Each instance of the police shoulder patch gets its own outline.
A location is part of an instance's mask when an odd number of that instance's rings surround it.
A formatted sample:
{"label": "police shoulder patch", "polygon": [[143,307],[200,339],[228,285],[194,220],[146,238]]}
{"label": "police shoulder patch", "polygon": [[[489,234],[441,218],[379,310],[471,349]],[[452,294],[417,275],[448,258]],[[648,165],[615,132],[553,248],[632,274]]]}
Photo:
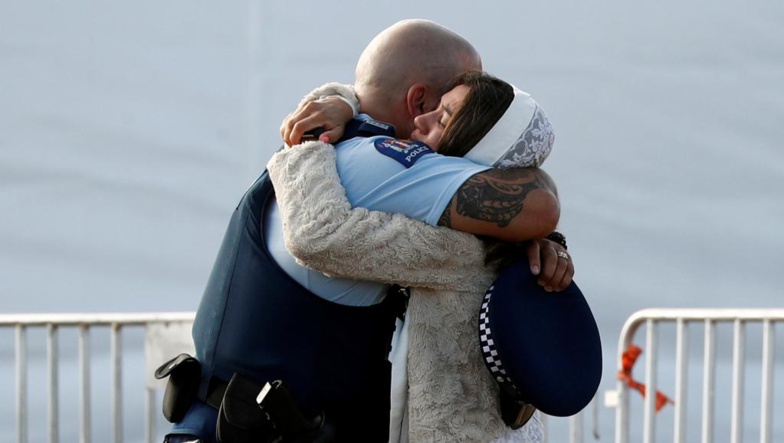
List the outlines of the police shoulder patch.
{"label": "police shoulder patch", "polygon": [[429,153],[434,153],[433,149],[426,144],[422,142],[414,140],[403,140],[391,138],[383,138],[375,141],[375,147],[378,152],[395,160],[402,164],[404,167],[409,168],[420,158]]}

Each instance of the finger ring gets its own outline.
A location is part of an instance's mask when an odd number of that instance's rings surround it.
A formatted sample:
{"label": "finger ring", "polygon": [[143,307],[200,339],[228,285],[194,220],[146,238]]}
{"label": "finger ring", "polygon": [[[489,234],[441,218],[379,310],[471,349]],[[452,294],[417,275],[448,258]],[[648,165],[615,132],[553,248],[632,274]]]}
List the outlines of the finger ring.
{"label": "finger ring", "polygon": [[569,256],[566,252],[562,251],[557,251],[556,253],[558,257],[567,260],[569,260]]}

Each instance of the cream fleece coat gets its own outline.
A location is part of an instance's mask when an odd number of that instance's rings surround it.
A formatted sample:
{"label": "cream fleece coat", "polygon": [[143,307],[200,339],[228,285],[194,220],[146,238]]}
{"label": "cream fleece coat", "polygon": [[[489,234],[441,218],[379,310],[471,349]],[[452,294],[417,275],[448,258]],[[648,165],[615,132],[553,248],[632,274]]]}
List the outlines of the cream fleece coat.
{"label": "cream fleece coat", "polygon": [[485,245],[472,235],[426,224],[401,215],[351,208],[337,174],[334,147],[318,142],[310,142],[275,154],[267,166],[274,185],[283,223],[286,246],[299,263],[332,276],[394,283],[411,287],[411,296],[406,318],[408,325],[409,439],[412,443],[435,442],[449,443],[498,441],[536,443],[542,441],[542,427],[537,414],[526,426],[516,432],[507,428],[500,417],[497,385],[483,364],[477,331],[479,308],[485,291],[495,278],[494,270],[484,265]]}

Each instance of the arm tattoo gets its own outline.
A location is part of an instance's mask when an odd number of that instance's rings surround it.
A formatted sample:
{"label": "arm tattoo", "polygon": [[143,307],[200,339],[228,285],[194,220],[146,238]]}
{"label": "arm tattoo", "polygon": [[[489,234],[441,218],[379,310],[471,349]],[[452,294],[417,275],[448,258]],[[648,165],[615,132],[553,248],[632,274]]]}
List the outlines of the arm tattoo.
{"label": "arm tattoo", "polygon": [[455,206],[458,214],[478,220],[495,223],[500,227],[505,227],[522,211],[525,198],[531,192],[537,189],[550,188],[538,173],[538,169],[526,169],[502,170],[492,169],[473,176],[462,185],[446,210],[439,223],[445,227],[451,224],[443,224],[442,221],[450,222],[451,207]]}

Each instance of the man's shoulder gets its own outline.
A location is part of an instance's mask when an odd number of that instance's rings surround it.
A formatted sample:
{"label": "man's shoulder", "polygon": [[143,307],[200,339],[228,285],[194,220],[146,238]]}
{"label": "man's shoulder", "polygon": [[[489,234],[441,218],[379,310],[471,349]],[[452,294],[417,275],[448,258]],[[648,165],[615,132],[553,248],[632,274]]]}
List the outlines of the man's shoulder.
{"label": "man's shoulder", "polygon": [[351,147],[371,145],[378,139],[387,139],[391,137],[380,135],[375,136],[358,136],[341,141],[334,146],[341,149],[347,147]]}
{"label": "man's shoulder", "polygon": [[394,183],[418,187],[434,180],[466,180],[471,176],[489,169],[462,157],[448,157],[437,153],[424,143],[417,141],[396,139],[389,137],[377,136],[359,139],[354,139],[341,143],[336,149],[338,173],[347,188],[353,186],[356,179],[366,184],[373,182],[378,183]]}
{"label": "man's shoulder", "polygon": [[378,153],[398,163],[406,169],[410,168],[415,165],[418,161],[428,155],[435,154],[435,151],[426,144],[422,142],[413,140],[404,140],[392,138],[382,138],[376,138],[373,142],[373,146]]}
{"label": "man's shoulder", "polygon": [[336,146],[338,156],[360,156],[364,158],[385,157],[394,160],[406,168],[410,168],[426,158],[428,164],[434,164],[470,167],[474,166],[483,167],[477,163],[462,157],[454,157],[441,155],[423,142],[409,139],[402,139],[386,136],[378,136],[358,137],[339,142]]}

